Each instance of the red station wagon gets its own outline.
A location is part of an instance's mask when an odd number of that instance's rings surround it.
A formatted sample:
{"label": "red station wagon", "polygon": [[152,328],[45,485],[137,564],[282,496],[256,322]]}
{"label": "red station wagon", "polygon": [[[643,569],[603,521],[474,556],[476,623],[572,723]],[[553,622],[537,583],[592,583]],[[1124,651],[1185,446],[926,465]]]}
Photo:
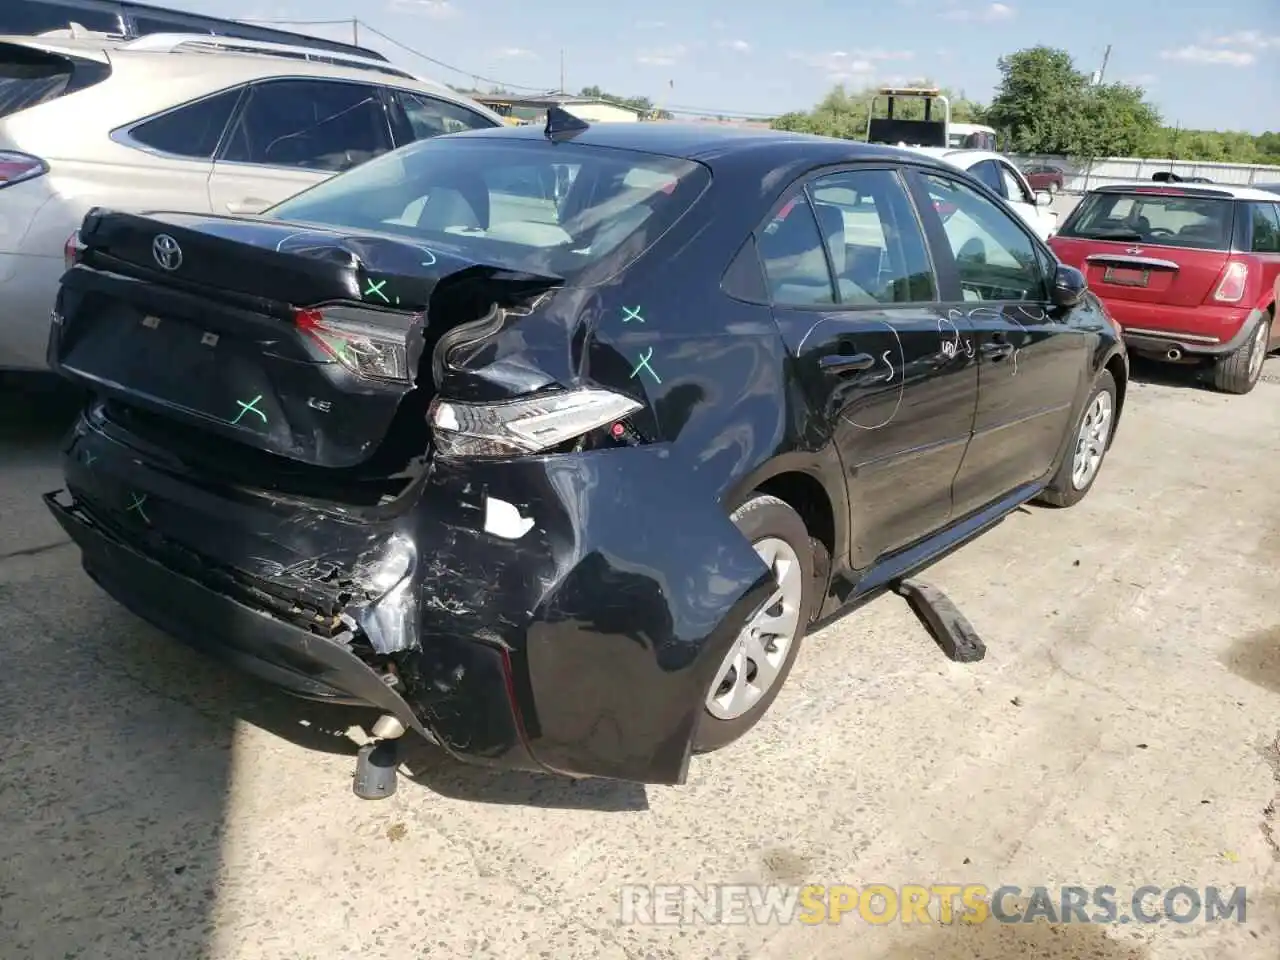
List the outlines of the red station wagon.
{"label": "red station wagon", "polygon": [[1208,365],[1215,388],[1229,393],[1246,394],[1258,383],[1266,353],[1280,345],[1280,332],[1273,324],[1280,279],[1280,196],[1254,188],[1222,184],[1113,184],[1091,190],[1048,242],[1061,261],[1084,272],[1092,289],[1123,329],[1125,341],[1131,352],[1172,362],[1193,362]]}

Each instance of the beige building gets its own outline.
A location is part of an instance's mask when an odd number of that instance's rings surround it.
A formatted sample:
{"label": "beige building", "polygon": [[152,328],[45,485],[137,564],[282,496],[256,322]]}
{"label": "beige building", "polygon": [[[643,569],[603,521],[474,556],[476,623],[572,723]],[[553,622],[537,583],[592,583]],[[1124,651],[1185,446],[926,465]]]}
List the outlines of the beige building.
{"label": "beige building", "polygon": [[497,95],[474,95],[474,99],[506,117],[532,122],[543,122],[546,110],[551,106],[558,106],[577,117],[592,123],[605,122],[636,122],[641,118],[638,111],[601,100],[567,95],[554,94],[540,97],[514,97]]}

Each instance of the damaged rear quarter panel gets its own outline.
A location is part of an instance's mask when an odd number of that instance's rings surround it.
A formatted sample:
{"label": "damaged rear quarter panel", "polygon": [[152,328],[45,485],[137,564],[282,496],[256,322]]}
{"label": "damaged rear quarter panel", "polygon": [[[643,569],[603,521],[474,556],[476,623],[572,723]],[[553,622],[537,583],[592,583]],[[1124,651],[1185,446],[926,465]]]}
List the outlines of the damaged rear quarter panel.
{"label": "damaged rear quarter panel", "polygon": [[[439,557],[440,580],[423,582],[424,645],[440,635],[484,639],[510,649],[514,666],[527,675],[528,688],[520,703],[533,754],[543,766],[564,773],[670,783],[684,780],[692,732],[702,709],[703,693],[740,626],[773,589],[769,571],[727,517],[711,490],[687,476],[667,444],[459,467],[437,467],[431,497],[467,486],[512,503],[535,523],[526,536],[534,548],[480,531],[451,539],[450,549]],[[446,592],[433,600],[429,594],[437,582]]]}

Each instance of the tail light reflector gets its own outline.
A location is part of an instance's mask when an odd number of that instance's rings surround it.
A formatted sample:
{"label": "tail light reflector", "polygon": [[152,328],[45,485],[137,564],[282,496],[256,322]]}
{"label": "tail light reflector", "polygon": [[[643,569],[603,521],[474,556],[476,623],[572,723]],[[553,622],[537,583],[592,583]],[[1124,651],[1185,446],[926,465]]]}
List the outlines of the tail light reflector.
{"label": "tail light reflector", "polygon": [[27,180],[33,179],[42,175],[48,171],[48,166],[44,161],[37,157],[13,151],[0,151],[0,189]]}
{"label": "tail light reflector", "polygon": [[410,330],[371,322],[364,316],[365,312],[339,306],[318,308],[295,309],[295,325],[314,340],[326,354],[359,376],[379,380],[410,381],[408,340]]}
{"label": "tail light reflector", "polygon": [[1230,261],[1225,268],[1213,297],[1215,301],[1232,303],[1240,301],[1245,293],[1248,276],[1248,265],[1242,261]]}

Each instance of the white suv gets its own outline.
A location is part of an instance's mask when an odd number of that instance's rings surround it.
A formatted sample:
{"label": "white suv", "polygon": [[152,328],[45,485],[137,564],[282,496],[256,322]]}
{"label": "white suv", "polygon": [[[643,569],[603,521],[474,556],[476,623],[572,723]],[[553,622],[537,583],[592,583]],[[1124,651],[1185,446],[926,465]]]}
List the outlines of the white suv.
{"label": "white suv", "polygon": [[50,313],[64,266],[64,249],[89,208],[255,214],[335,174],[403,144],[439,134],[502,124],[500,116],[440,84],[415,77],[387,63],[318,50],[220,37],[170,34],[127,40],[72,30],[62,36],[0,37],[0,369],[43,369]]}

